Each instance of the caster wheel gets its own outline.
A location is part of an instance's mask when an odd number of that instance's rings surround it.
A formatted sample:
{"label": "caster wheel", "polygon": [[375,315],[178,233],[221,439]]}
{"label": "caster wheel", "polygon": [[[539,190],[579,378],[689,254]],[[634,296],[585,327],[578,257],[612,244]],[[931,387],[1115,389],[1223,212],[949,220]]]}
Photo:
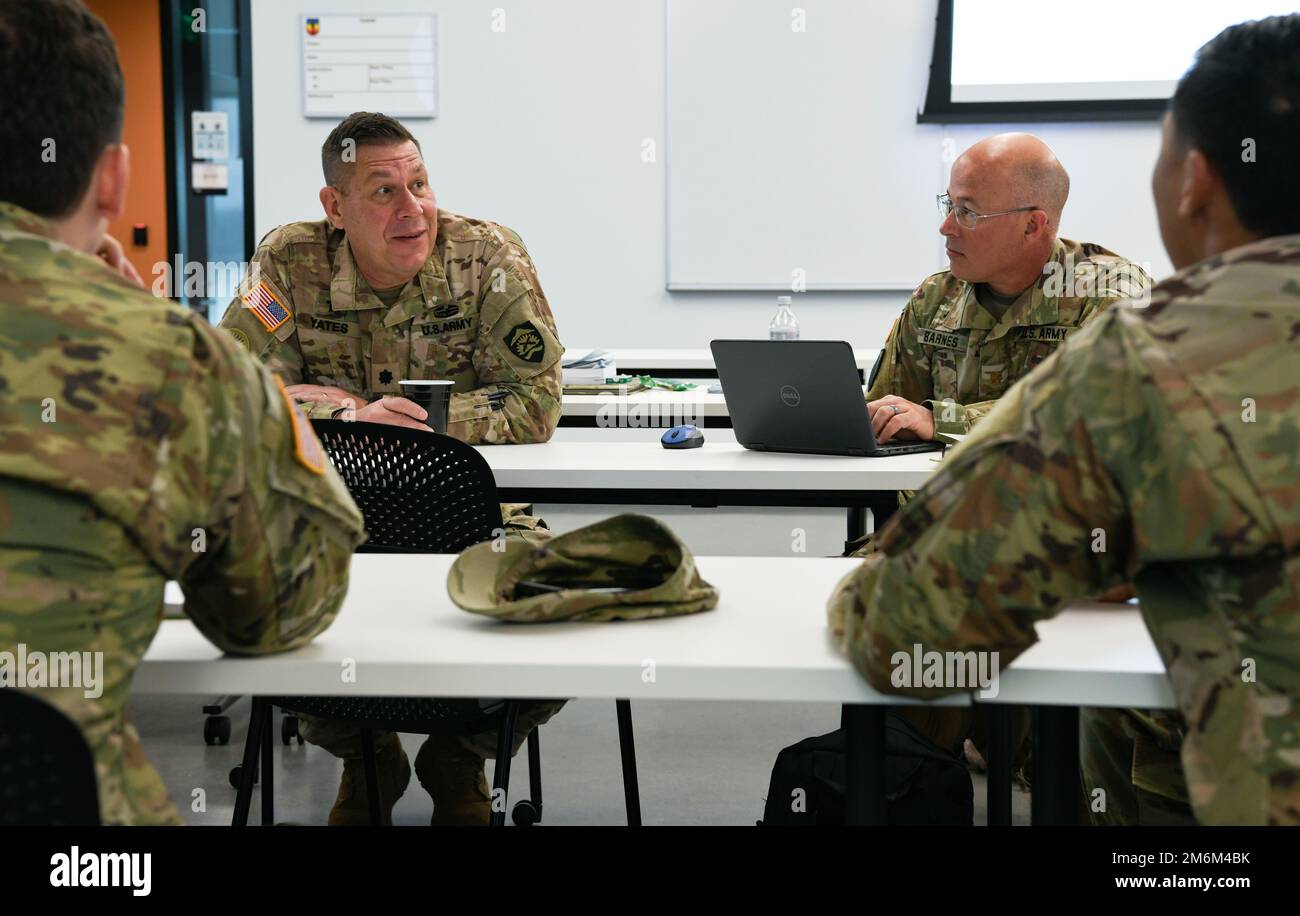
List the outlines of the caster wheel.
{"label": "caster wheel", "polygon": [[298,745],[302,745],[305,742],[299,732],[299,719],[295,716],[286,715],[282,718],[281,725],[281,736],[282,744],[286,746],[290,745],[296,737]]}
{"label": "caster wheel", "polygon": [[[229,776],[229,782],[232,787],[238,789],[242,778],[242,765],[237,765],[231,769]],[[257,785],[259,781],[258,775],[254,775],[253,785]]]}
{"label": "caster wheel", "polygon": [[541,815],[540,807],[529,800],[522,800],[513,807],[511,815],[514,825],[522,827],[532,826],[540,821]]}
{"label": "caster wheel", "polygon": [[231,722],[228,716],[221,715],[207,717],[204,724],[204,740],[207,745],[225,745],[229,743],[231,735]]}

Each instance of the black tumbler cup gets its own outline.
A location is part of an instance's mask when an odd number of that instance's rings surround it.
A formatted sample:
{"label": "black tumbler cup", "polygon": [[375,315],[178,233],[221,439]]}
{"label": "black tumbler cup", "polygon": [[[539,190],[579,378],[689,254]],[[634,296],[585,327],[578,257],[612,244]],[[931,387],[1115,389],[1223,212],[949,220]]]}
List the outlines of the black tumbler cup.
{"label": "black tumbler cup", "polygon": [[403,396],[425,409],[429,415],[424,422],[434,431],[441,434],[447,434],[449,414],[450,398],[454,382],[447,380],[400,380],[399,385]]}

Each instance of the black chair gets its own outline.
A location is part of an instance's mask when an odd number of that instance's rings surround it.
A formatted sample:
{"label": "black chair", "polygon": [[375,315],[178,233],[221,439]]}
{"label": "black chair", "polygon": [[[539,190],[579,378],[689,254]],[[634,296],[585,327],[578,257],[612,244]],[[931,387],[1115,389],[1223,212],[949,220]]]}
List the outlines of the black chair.
{"label": "black chair", "polygon": [[[474,544],[487,540],[503,525],[492,471],[474,449],[456,439],[376,424],[317,419],[312,425],[365,519],[368,540],[357,552],[416,553],[457,553]],[[224,714],[240,697],[228,695],[204,704],[206,744],[227,744],[230,737],[230,720]],[[301,745],[296,717],[287,713],[281,727],[281,742],[286,745],[296,738]],[[230,774],[231,783],[237,788],[242,771],[238,766]]]}
{"label": "black chair", "polygon": [[334,420],[315,420],[312,427],[364,517],[368,539],[357,552],[402,553],[458,553],[472,545],[491,539],[503,525],[494,477],[486,461],[472,446],[448,436],[388,425]]}
{"label": "black chair", "polygon": [[[451,437],[386,425],[318,419],[312,426],[363,515],[369,539],[357,552],[408,553],[456,553],[493,537],[504,526],[491,467],[473,447]],[[381,814],[373,739],[376,730],[423,734],[478,734],[495,725],[499,731],[493,798],[506,798],[519,701],[437,698],[254,697],[242,764],[231,777],[238,785],[234,824],[246,824],[261,751],[263,824],[273,823],[273,789],[271,777],[272,707],[360,723],[371,824],[380,824]],[[618,717],[629,825],[640,823],[630,705],[627,700],[618,700]],[[511,817],[520,826],[538,822],[542,814],[539,729],[533,729],[528,739],[531,798],[518,802]],[[492,825],[504,825],[504,809],[493,805]]]}
{"label": "black chair", "polygon": [[96,774],[92,753],[78,726],[60,710],[28,692],[9,687],[0,689],[0,827],[33,826],[95,826],[100,824]]}

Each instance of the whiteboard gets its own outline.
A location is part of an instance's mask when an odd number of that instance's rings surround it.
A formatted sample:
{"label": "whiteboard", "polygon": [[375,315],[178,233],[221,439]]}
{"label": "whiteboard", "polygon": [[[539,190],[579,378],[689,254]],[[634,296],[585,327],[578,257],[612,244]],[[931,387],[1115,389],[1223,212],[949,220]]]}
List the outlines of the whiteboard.
{"label": "whiteboard", "polygon": [[945,266],[934,198],[946,185],[951,149],[945,162],[942,127],[916,124],[916,111],[924,95],[932,47],[936,2],[874,0],[667,0],[666,46],[667,56],[667,289],[672,290],[788,290],[801,275],[809,290],[912,290],[927,275]]}

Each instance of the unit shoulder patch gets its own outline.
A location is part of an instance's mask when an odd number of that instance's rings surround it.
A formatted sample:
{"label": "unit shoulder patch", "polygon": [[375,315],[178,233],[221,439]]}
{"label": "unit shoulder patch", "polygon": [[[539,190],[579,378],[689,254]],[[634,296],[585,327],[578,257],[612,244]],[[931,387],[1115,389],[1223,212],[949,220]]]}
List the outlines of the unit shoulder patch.
{"label": "unit shoulder patch", "polygon": [[504,336],[503,340],[510,352],[522,360],[532,363],[540,363],[545,356],[546,345],[544,337],[530,321],[525,321],[510,329]]}
{"label": "unit shoulder patch", "polygon": [[277,376],[275,381],[283,397],[290,416],[293,429],[295,455],[298,461],[311,472],[320,475],[324,475],[326,458],[322,447],[311,427],[310,422],[302,412],[298,405],[290,396],[282,381]]}

